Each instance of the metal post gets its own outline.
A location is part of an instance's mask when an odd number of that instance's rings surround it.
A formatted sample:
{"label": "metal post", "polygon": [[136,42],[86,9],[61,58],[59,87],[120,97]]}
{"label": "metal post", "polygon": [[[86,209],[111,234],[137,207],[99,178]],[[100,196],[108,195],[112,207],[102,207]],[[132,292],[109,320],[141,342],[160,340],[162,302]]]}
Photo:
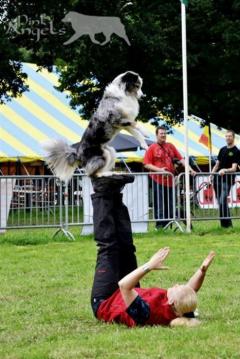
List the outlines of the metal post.
{"label": "metal post", "polygon": [[183,97],[184,117],[185,139],[185,176],[186,208],[186,230],[189,234],[191,231],[191,221],[190,200],[190,190],[189,167],[189,154],[188,147],[189,149],[188,132],[188,94],[187,71],[187,52],[186,29],[186,8],[185,4],[181,3],[181,9],[182,31],[182,55],[183,77]]}
{"label": "metal post", "polygon": [[[60,205],[60,216],[61,226],[54,235],[53,237],[57,236],[59,234],[57,233],[63,232],[64,235],[71,240],[75,240],[74,236],[73,235],[68,229],[68,183],[66,182],[61,182],[60,187],[61,188],[60,195],[61,200]],[[62,212],[63,208],[63,207],[64,205],[65,217],[63,222]],[[62,207],[62,205],[62,193],[64,196],[64,202]],[[63,187],[63,191],[62,189]]]}

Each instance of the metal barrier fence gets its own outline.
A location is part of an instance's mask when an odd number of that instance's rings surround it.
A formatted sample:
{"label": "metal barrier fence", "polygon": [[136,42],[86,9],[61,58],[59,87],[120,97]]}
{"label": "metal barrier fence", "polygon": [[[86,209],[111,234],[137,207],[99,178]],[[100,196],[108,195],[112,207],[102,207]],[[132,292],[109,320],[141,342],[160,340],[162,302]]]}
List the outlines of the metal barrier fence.
{"label": "metal barrier fence", "polygon": [[[69,238],[74,239],[69,230],[69,226],[79,225],[83,234],[93,233],[93,213],[91,201],[92,186],[89,178],[84,175],[74,175],[67,187],[54,176],[0,176],[0,231],[13,228],[55,228],[59,231],[63,231]],[[175,178],[171,173],[133,173],[136,181],[125,186],[123,192],[123,200],[128,208],[132,224],[133,232],[147,232],[149,222],[156,222],[156,227],[167,227],[174,222],[181,231],[181,221],[186,221],[185,198],[185,177],[184,173]],[[210,184],[209,173],[199,173],[191,179],[191,210],[192,220],[207,220],[220,219],[226,222],[232,218],[240,218],[240,173],[228,174],[222,177],[215,173]]]}
{"label": "metal barrier fence", "polygon": [[[84,175],[74,175],[67,187],[54,176],[0,176],[0,231],[17,228],[31,228],[52,227],[62,231],[71,238],[71,234],[68,230],[69,226],[82,225],[82,234],[87,234],[93,232],[93,213],[91,201],[92,186],[89,178]],[[166,220],[171,221],[176,221],[176,212],[172,209],[176,207],[175,198],[176,200],[175,186],[165,188],[164,184],[174,184],[174,178],[172,174],[166,173],[164,174],[134,173],[135,179],[134,183],[125,186],[123,192],[123,199],[128,208],[134,232],[142,232],[147,231],[147,226],[150,221],[158,221],[159,225]],[[155,179],[159,180],[160,184],[155,184]]]}
{"label": "metal barrier fence", "polygon": [[[135,177],[134,182],[125,186],[123,192],[123,201],[128,208],[132,225],[133,232],[147,232],[149,222],[157,221],[159,226],[166,226],[166,222],[174,222],[178,225],[176,218],[176,212],[172,209],[176,207],[176,196],[174,182],[174,176],[170,173],[132,173]],[[93,191],[92,189],[91,182],[88,177],[84,176],[82,185],[83,191],[82,195],[83,201],[83,225],[82,234],[88,234],[93,232],[92,219],[93,211],[90,196]],[[156,178],[160,183],[159,185],[155,185]],[[166,189],[164,184],[170,184]],[[72,224],[69,220],[69,225],[73,225]]]}
{"label": "metal barrier fence", "polygon": [[[223,226],[228,226],[232,219],[240,218],[240,173],[228,173],[222,176],[217,173],[212,174],[208,173],[198,173],[193,177],[191,177],[191,191],[190,195],[191,203],[191,218],[193,221],[208,220],[213,220],[220,219]],[[178,175],[176,184],[177,194],[177,218],[180,220],[186,220],[185,187],[185,173]]]}
{"label": "metal barrier fence", "polygon": [[1,176],[0,181],[0,228],[24,228],[36,226],[39,227],[54,227],[59,226],[62,222],[62,213],[60,209],[62,207],[63,199],[63,190],[62,185],[55,177],[39,176]]}

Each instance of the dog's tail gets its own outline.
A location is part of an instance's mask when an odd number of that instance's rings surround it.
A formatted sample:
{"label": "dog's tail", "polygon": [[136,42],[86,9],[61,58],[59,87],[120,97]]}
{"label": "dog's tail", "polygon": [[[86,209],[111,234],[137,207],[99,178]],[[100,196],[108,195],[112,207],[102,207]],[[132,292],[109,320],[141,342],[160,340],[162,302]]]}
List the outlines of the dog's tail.
{"label": "dog's tail", "polygon": [[57,140],[50,140],[43,143],[42,144],[43,149],[45,150],[47,154],[45,158],[46,163],[47,163],[49,168],[51,169],[55,176],[59,177],[60,180],[67,182],[70,180],[73,175],[75,170],[79,164],[79,162],[77,159],[77,149],[69,145],[61,139]]}

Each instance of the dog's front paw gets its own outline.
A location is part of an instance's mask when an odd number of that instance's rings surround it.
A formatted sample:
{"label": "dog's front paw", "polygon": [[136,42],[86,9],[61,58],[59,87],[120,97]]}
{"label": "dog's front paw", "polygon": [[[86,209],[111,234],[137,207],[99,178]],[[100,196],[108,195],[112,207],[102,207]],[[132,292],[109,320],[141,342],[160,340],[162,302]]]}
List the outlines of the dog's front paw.
{"label": "dog's front paw", "polygon": [[147,144],[145,144],[141,145],[142,148],[147,151],[149,147]]}
{"label": "dog's front paw", "polygon": [[145,137],[147,138],[151,137],[149,136],[149,132],[147,132],[147,131],[142,125],[138,124],[136,126],[137,130]]}
{"label": "dog's front paw", "polygon": [[101,177],[109,177],[113,175],[113,172],[111,171],[104,171],[106,172],[101,172],[96,174],[96,177],[100,178]]}

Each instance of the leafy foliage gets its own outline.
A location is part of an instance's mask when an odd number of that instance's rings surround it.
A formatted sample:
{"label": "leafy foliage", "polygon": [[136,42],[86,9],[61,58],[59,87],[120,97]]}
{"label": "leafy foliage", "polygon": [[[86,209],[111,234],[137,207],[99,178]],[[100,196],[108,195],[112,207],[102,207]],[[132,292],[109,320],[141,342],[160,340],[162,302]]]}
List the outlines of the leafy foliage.
{"label": "leafy foliage", "polygon": [[2,10],[0,18],[0,104],[5,102],[11,98],[19,95],[28,89],[24,82],[27,76],[26,74],[21,71],[21,63],[17,60],[20,54],[19,49],[17,45],[12,43],[11,39],[6,33],[6,25],[8,21],[7,15],[4,10],[5,10],[7,5],[7,0],[0,1],[0,7]]}
{"label": "leafy foliage", "polygon": [[[60,90],[69,90],[71,94],[71,105],[76,108],[80,103],[83,115],[88,119],[99,100],[104,86],[118,74],[127,70],[137,71],[144,79],[144,91],[147,96],[142,100],[140,117],[144,120],[157,116],[160,112],[170,117],[172,122],[182,121],[182,75],[180,2],[176,0],[123,0],[116,2],[112,0],[69,0],[65,1],[42,0],[38,1],[15,1],[7,2],[9,19],[13,19],[23,13],[30,19],[40,19],[42,14],[46,14],[43,23],[36,22],[31,23],[32,32],[27,31],[29,23],[21,24],[21,31],[9,38],[5,33],[3,40],[11,43],[13,53],[8,53],[10,46],[6,49],[5,58],[24,60],[27,53],[31,61],[50,69],[56,64],[60,75]],[[238,69],[240,57],[239,43],[240,39],[240,0],[190,0],[188,8],[187,25],[188,35],[189,112],[224,127],[230,127],[240,132],[238,117],[240,107],[240,73]],[[110,42],[103,46],[93,44],[86,34],[70,45],[62,44],[73,35],[73,31],[70,24],[64,24],[61,20],[69,10],[89,15],[120,17],[130,40],[131,46],[118,36],[113,34]],[[99,34],[95,36],[102,43],[105,39],[103,34]],[[43,32],[37,42],[36,35],[40,28]],[[6,47],[1,39],[0,51],[5,51]],[[25,49],[19,56],[19,47]],[[53,29],[49,29],[52,21]]]}

